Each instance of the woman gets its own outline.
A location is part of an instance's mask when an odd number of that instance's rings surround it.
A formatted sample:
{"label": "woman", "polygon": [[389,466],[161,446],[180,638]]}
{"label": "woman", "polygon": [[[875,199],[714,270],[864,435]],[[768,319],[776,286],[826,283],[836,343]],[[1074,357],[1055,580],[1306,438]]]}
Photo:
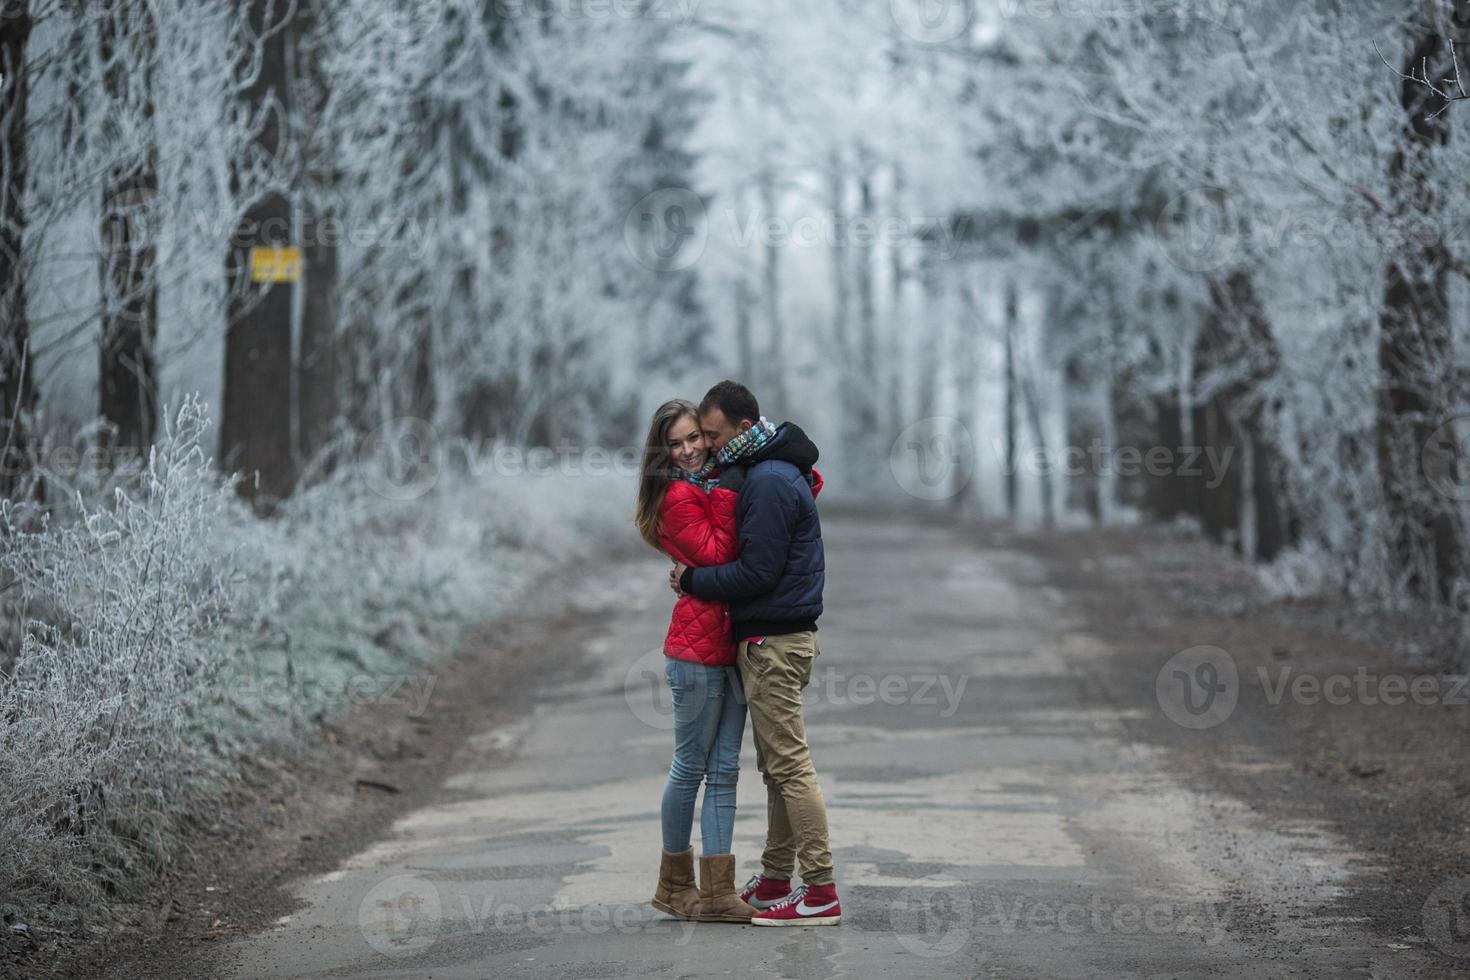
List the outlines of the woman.
{"label": "woman", "polygon": [[[747,709],[736,664],[736,648],[725,604],[684,595],[677,599],[664,644],[666,679],[672,691],[674,711],[674,753],[661,803],[663,854],[653,907],[678,918],[719,922],[748,922],[754,910],[740,900],[734,886],[735,862],[731,849],[740,751]],[[635,521],[645,541],[675,560],[691,566],[719,565],[736,559],[735,492],[719,488],[713,476],[699,476],[709,456],[694,404],[673,399],[656,410],[648,433]],[[702,846],[696,890],[691,839],[695,798],[702,780],[705,786],[700,823]]]}

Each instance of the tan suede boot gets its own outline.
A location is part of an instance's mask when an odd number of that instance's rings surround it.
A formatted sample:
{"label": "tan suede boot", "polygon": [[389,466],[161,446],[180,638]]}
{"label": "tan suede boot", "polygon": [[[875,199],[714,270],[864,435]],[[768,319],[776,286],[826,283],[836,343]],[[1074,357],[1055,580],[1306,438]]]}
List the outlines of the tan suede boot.
{"label": "tan suede boot", "polygon": [[703,922],[719,922],[748,923],[755,910],[740,899],[734,885],[735,861],[733,854],[704,856],[700,857],[699,896],[697,920]]}
{"label": "tan suede boot", "polygon": [[691,920],[696,917],[699,906],[699,892],[695,885],[692,848],[680,853],[662,852],[659,877],[655,895],[650,903],[652,907],[680,919]]}

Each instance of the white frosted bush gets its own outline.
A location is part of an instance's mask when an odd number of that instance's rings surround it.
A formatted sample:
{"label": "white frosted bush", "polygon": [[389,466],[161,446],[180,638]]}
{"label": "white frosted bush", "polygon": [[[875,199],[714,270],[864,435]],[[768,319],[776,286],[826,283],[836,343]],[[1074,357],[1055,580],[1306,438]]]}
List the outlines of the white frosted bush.
{"label": "white frosted bush", "polygon": [[207,811],[222,761],[204,746],[199,708],[218,685],[225,651],[210,641],[230,609],[238,581],[212,530],[229,514],[240,511],[227,484],[212,472],[200,441],[208,424],[196,401],[186,401],[170,421],[135,488],[115,487],[105,506],[91,507],[77,495],[75,521],[61,523],[0,501],[1,571],[20,593],[25,618],[19,653],[0,691],[0,807],[6,836],[0,845],[0,894],[72,902],[93,900],[102,886],[126,892],[140,866],[160,867],[170,860],[181,815]]}
{"label": "white frosted bush", "polygon": [[352,458],[300,490],[270,519],[257,518],[210,463],[208,413],[195,397],[174,408],[146,464],[85,479],[43,473],[52,492],[47,507],[0,500],[0,593],[9,631],[22,638],[14,662],[0,678],[0,904],[38,924],[71,908],[87,910],[107,895],[137,895],[157,872],[186,857],[191,828],[229,825],[225,794],[247,760],[287,750],[357,703],[352,685],[411,674],[430,676],[436,658],[451,650],[462,626],[493,616],[528,578],[564,556],[586,553],[578,537],[625,522],[633,487],[614,477],[508,477],[443,473],[430,492],[406,501],[383,497],[375,460]]}

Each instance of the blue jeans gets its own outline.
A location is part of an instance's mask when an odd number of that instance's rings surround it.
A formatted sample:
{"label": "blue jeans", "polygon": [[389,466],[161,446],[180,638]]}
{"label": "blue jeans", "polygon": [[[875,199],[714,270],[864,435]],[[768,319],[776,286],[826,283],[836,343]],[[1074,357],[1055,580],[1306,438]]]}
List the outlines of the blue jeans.
{"label": "blue jeans", "polygon": [[746,716],[746,704],[738,668],[733,666],[717,667],[668,658],[664,673],[672,692],[674,720],[674,752],[661,805],[663,850],[677,854],[690,848],[695,798],[702,780],[706,784],[700,820],[703,855],[731,854],[740,751]]}

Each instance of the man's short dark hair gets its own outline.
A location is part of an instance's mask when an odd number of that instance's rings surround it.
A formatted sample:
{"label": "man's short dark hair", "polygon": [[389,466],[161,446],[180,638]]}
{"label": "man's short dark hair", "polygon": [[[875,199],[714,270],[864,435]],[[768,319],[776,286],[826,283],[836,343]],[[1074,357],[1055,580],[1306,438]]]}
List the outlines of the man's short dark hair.
{"label": "man's short dark hair", "polygon": [[731,380],[724,380],[713,386],[705,395],[699,406],[699,411],[702,415],[712,408],[718,408],[730,423],[738,424],[742,421],[758,422],[761,416],[758,404],[752,392],[742,384]]}

